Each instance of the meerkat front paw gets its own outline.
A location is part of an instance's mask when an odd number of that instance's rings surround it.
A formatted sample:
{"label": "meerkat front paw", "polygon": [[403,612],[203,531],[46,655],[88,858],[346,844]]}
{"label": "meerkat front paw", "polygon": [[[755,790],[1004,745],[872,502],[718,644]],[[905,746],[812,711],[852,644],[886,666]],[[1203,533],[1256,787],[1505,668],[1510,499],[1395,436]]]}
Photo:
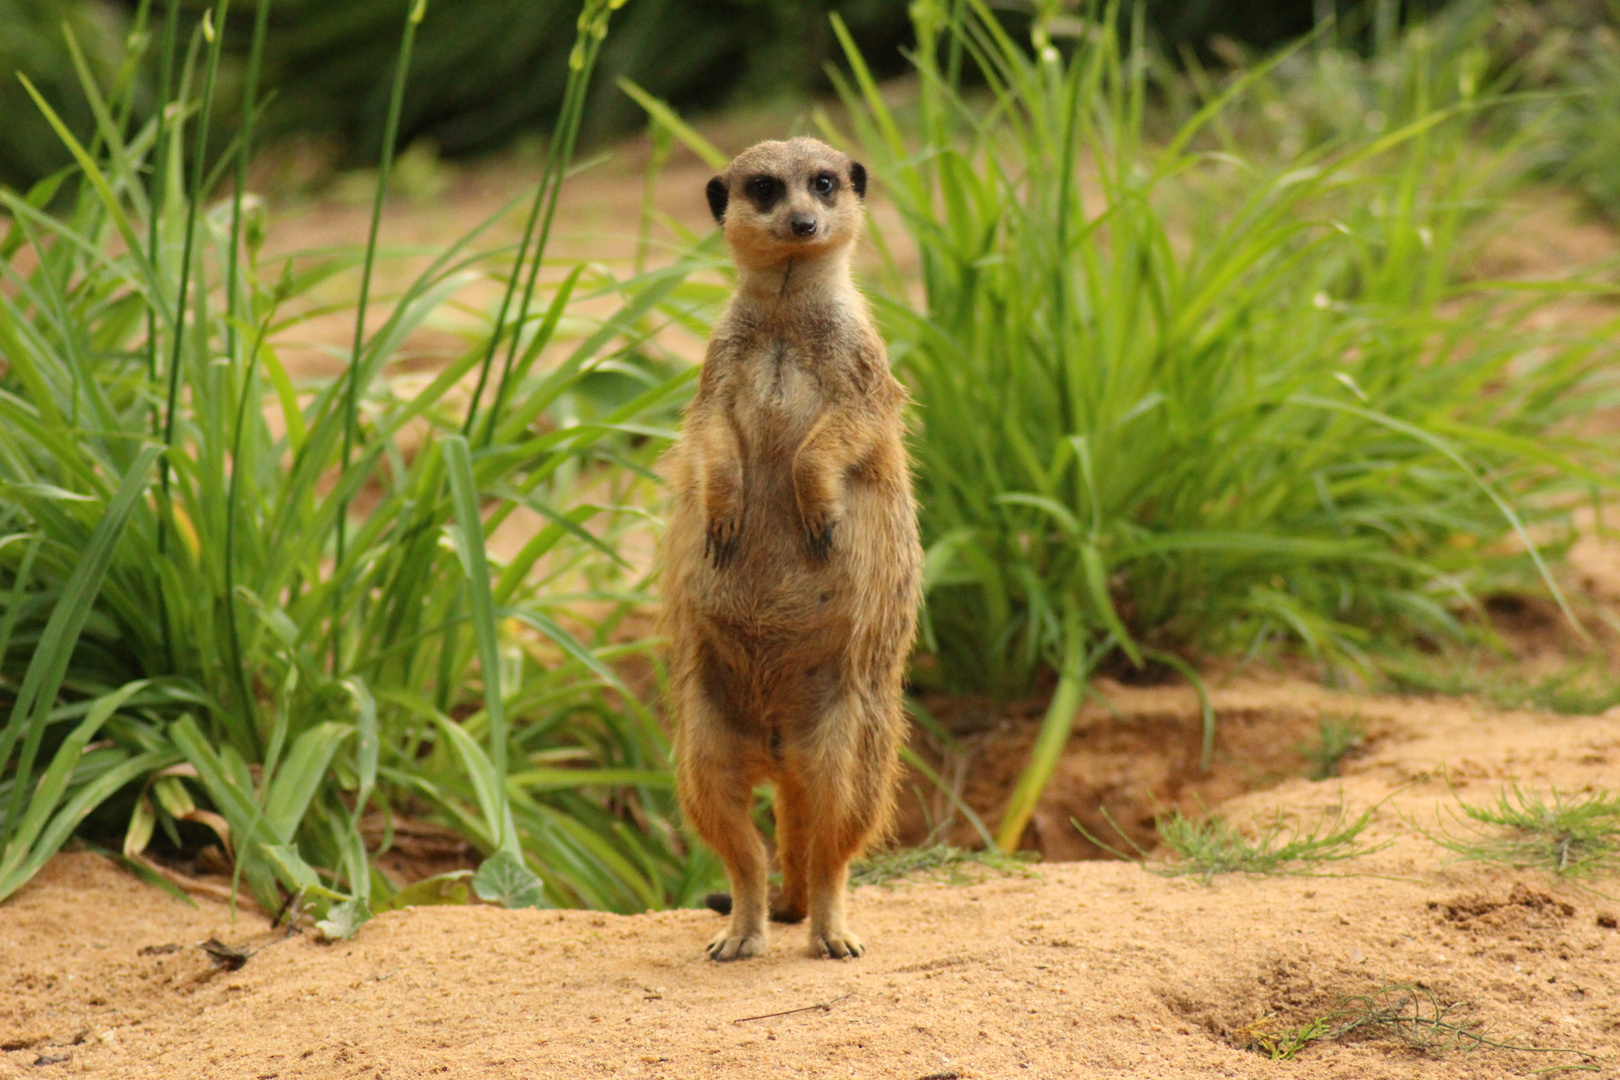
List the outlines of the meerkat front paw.
{"label": "meerkat front paw", "polygon": [[837,523],[837,517],[830,512],[805,515],[804,524],[807,543],[811,553],[817,560],[826,561],[835,549],[834,538],[834,530]]}
{"label": "meerkat front paw", "polygon": [[717,519],[710,520],[705,537],[705,558],[710,561],[717,570],[724,569],[732,559],[740,533],[740,520],[735,518],[729,519]]}
{"label": "meerkat front paw", "polygon": [[810,943],[812,956],[837,959],[858,958],[864,954],[864,945],[852,931],[844,930],[812,933]]}
{"label": "meerkat front paw", "polygon": [[714,938],[707,947],[707,954],[711,960],[722,962],[752,958],[763,954],[766,946],[766,936],[762,933],[752,933],[744,935],[735,935],[728,929]]}

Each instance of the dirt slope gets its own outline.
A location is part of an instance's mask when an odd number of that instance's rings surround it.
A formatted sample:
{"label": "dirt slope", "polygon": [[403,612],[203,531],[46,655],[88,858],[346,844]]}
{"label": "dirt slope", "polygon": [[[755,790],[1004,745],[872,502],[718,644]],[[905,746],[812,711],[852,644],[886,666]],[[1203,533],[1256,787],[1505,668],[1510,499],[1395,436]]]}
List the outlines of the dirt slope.
{"label": "dirt slope", "polygon": [[[719,917],[695,910],[626,917],[589,913],[425,907],[378,917],[347,944],[267,933],[264,920],[202,899],[193,910],[87,854],[61,856],[0,911],[0,1078],[81,1073],[118,1078],[473,1077],[1036,1077],[1132,1075],[1175,1077],[1508,1077],[1565,1065],[1613,1076],[1620,1046],[1620,903],[1537,874],[1454,863],[1412,830],[1452,796],[1433,770],[1444,763],[1459,795],[1480,802],[1507,778],[1568,791],[1615,781],[1620,763],[1620,720],[1491,713],[1464,703],[1342,697],[1299,683],[1235,686],[1219,692],[1217,710],[1357,711],[1371,726],[1374,741],[1341,782],[1292,780],[1223,805],[1237,819],[1283,807],[1308,815],[1344,800],[1353,812],[1384,798],[1372,833],[1392,846],[1344,866],[1358,877],[1168,880],[1123,863],[1046,863],[1037,878],[1004,877],[958,887],[923,881],[857,891],[855,923],[872,948],[863,960],[839,963],[805,958],[803,927],[779,929],[766,959],[721,967],[701,957]],[[1465,1001],[1497,1040],[1586,1051],[1588,1056],[1500,1051],[1421,1053],[1388,1038],[1309,1046],[1292,1062],[1270,1062],[1242,1046],[1260,1032],[1318,1017],[1346,995],[1372,992],[1386,981],[1422,984],[1444,1005]],[[1122,692],[1121,710],[1197,717],[1189,694],[1161,689]],[[238,971],[215,969],[197,945],[211,936],[261,949]]]}

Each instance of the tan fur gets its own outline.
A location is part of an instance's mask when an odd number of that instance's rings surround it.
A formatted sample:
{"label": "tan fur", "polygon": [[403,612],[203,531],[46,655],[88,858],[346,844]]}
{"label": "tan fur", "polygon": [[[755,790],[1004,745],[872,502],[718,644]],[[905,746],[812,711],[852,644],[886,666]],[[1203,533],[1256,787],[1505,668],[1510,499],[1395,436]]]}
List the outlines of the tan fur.
{"label": "tan fur", "polygon": [[[739,288],[712,333],[700,385],[666,465],[674,499],[661,550],[663,611],[670,650],[671,701],[677,722],[677,791],[688,822],[724,860],[732,883],[732,922],[708,947],[718,961],[759,955],[766,945],[768,853],[749,816],[754,786],[767,779],[776,785],[777,847],[784,885],[769,909],[774,920],[796,922],[809,915],[812,954],[857,957],[864,947],[844,922],[848,862],[889,826],[902,732],[901,682],[915,633],[921,561],[903,432],[904,390],[888,371],[886,350],[850,277],[849,260],[863,221],[861,166],[816,139],[760,143],[739,156],[711,186],[711,197],[739,270]],[[761,177],[775,178],[779,197],[760,207]],[[795,236],[794,220],[816,222],[813,236]]]}

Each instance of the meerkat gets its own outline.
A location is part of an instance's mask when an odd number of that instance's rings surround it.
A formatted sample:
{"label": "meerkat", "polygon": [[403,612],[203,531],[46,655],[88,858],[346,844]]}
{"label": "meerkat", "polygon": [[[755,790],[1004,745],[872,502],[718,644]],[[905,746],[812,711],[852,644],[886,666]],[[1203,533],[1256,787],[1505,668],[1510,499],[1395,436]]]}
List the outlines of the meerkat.
{"label": "meerkat", "polygon": [[[845,921],[849,861],[889,828],[903,732],[902,679],[916,633],[921,557],[904,435],[905,390],[889,371],[886,348],[852,279],[849,261],[864,221],[865,169],[815,138],[762,142],[741,154],[706,187],[709,204],[735,259],[739,286],[711,335],[699,385],[666,462],[673,503],[661,545],[661,588],[676,738],[677,795],[687,821],[724,861],[732,888],[731,923],[706,948],[711,959],[728,961],[761,955],[767,943],[766,919],[796,924],[809,915],[811,955],[858,958],[865,948]],[[767,848],[750,818],[753,790],[761,781],[773,782],[781,890],[767,898]]]}

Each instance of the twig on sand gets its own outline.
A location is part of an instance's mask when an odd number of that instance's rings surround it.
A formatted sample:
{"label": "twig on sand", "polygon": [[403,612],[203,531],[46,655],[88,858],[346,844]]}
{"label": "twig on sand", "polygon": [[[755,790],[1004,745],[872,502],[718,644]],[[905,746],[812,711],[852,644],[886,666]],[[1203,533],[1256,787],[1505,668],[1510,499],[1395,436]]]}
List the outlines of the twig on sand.
{"label": "twig on sand", "polygon": [[828,1001],[807,1006],[778,1012],[732,1020],[733,1023],[742,1023],[790,1015],[817,1010],[830,1011],[831,1006],[851,996],[851,991]]}

